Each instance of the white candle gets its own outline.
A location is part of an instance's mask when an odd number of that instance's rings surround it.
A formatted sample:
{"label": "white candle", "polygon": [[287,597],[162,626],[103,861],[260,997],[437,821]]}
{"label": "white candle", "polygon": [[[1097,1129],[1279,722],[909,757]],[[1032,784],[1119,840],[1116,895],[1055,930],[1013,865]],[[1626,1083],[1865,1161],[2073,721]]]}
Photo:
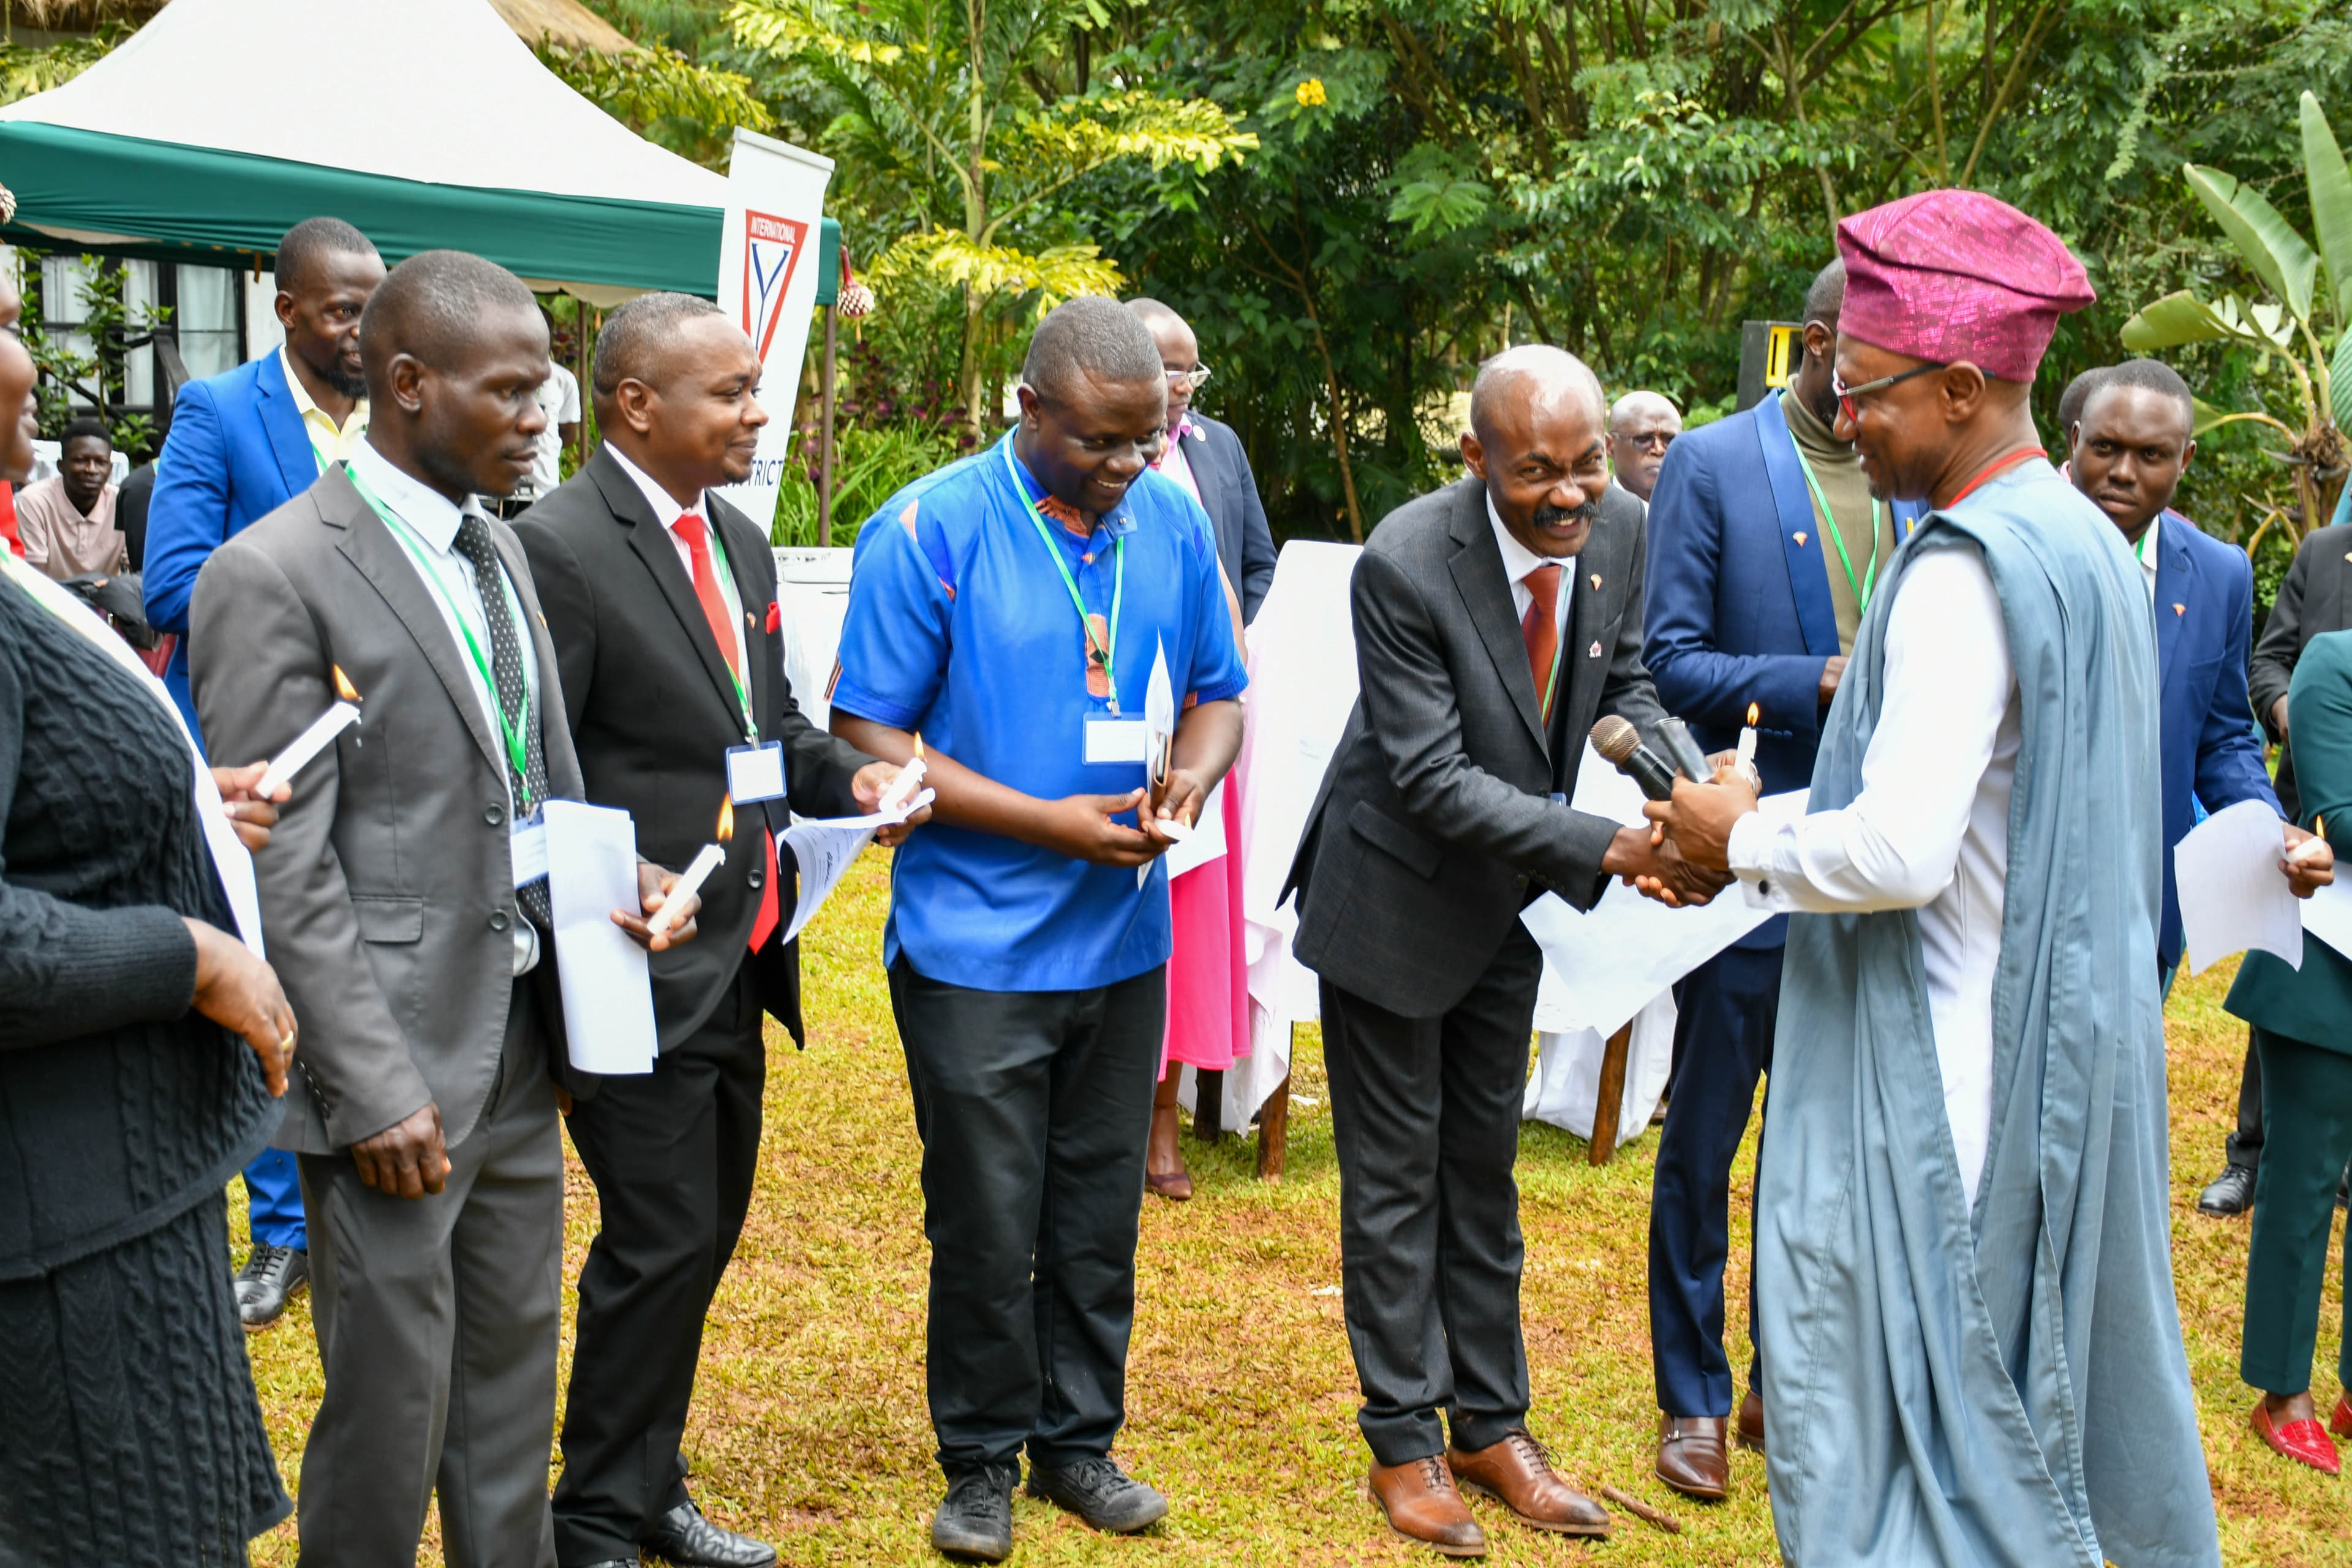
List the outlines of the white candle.
{"label": "white candle", "polygon": [[880,796],[877,807],[878,814],[887,815],[896,811],[906,803],[926,775],[927,765],[923,756],[917,755],[902,767]]}
{"label": "white candle", "polygon": [[266,800],[281,785],[288,783],[335,739],[342,730],[361,721],[361,710],[350,702],[338,700],[308,727],[272,761],[254,790],[255,797]]}
{"label": "white candle", "polygon": [[2324,819],[2315,816],[2315,831],[2312,837],[2305,840],[2284,858],[2287,865],[2297,865],[2315,858],[2326,843]]}
{"label": "white candle", "polygon": [[1752,702],[1748,710],[1748,723],[1742,729],[1738,739],[1737,760],[1738,767],[1753,780],[1758,776],[1753,761],[1758,740],[1756,723],[1759,716],[1759,708]]}
{"label": "white candle", "polygon": [[676,884],[666,895],[664,904],[648,922],[649,932],[656,936],[667,935],[682,918],[685,906],[708,878],[724,861],[725,850],[719,844],[707,844],[700,850]]}

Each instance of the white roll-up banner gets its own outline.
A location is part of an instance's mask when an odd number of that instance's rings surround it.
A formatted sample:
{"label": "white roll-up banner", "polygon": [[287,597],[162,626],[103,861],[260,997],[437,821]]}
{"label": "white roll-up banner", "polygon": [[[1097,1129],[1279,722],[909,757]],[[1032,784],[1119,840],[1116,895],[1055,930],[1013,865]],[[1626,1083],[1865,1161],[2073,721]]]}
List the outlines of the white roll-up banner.
{"label": "white roll-up banner", "polygon": [[794,421],[794,409],[817,287],[821,214],[834,161],[789,143],[737,127],[729,172],[730,195],[722,231],[718,276],[719,304],[737,320],[758,348],[764,371],[760,399],[769,416],[749,479],[720,492],[764,531],[771,528]]}

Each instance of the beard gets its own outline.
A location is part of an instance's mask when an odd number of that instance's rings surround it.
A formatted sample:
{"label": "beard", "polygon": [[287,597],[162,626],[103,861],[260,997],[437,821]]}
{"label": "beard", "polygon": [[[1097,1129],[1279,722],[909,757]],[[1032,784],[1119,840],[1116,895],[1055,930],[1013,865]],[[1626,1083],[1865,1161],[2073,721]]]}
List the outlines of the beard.
{"label": "beard", "polygon": [[338,355],[330,368],[320,372],[322,378],[341,395],[355,399],[363,399],[369,395],[363,372],[346,371],[341,356]]}

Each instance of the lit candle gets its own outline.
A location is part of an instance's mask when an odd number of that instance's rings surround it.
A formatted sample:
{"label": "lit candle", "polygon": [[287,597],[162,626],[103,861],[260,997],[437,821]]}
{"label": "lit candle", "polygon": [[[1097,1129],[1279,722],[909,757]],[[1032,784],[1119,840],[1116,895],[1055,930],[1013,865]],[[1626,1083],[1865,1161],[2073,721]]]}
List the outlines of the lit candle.
{"label": "lit candle", "polygon": [[877,813],[884,815],[892,814],[905,804],[925,777],[927,769],[922,741],[919,731],[914,738],[914,754],[893,779],[878,799]]}
{"label": "lit candle", "polygon": [[684,916],[684,908],[707,879],[725,861],[725,844],[732,839],[733,823],[731,799],[724,796],[718,823],[717,842],[704,845],[666,897],[663,906],[647,923],[651,936],[667,936]]}
{"label": "lit candle", "polygon": [[1758,740],[1757,723],[1761,714],[1759,706],[1751,702],[1747,710],[1747,722],[1738,738],[1737,757],[1738,765],[1754,784],[1759,779],[1753,762]]}
{"label": "lit candle", "polygon": [[345,729],[359,722],[362,717],[358,693],[338,665],[331,670],[339,699],[272,760],[254,790],[255,799],[266,800],[295,776]]}
{"label": "lit candle", "polygon": [[2315,857],[2326,843],[2324,833],[2324,818],[2315,815],[2313,836],[2297,846],[2285,858],[2288,865],[2297,865]]}

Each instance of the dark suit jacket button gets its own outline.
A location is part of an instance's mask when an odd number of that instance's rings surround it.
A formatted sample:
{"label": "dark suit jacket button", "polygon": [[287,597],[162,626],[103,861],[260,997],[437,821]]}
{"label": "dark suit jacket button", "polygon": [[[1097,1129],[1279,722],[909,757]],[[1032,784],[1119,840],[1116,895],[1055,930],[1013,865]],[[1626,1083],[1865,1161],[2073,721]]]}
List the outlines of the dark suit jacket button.
{"label": "dark suit jacket button", "polygon": [[488,919],[489,929],[496,932],[505,932],[509,928],[509,917],[505,911],[499,910],[491,913]]}
{"label": "dark suit jacket button", "polygon": [[500,824],[504,817],[504,807],[497,802],[491,802],[485,806],[484,818],[487,824],[494,826]]}

